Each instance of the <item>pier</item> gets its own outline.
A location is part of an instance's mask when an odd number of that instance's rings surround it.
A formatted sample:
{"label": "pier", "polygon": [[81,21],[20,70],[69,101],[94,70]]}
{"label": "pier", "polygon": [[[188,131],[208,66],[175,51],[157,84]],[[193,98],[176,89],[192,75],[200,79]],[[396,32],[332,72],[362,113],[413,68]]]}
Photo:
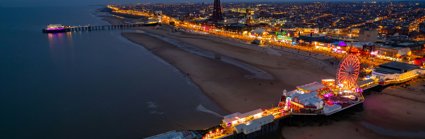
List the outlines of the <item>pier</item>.
{"label": "pier", "polygon": [[51,33],[70,32],[86,32],[93,31],[112,30],[118,30],[135,28],[139,27],[156,26],[161,24],[159,23],[155,22],[157,23],[140,23],[128,24],[110,25],[94,25],[76,26],[64,26],[64,28],[60,30],[53,30],[43,29],[42,31],[45,33]]}

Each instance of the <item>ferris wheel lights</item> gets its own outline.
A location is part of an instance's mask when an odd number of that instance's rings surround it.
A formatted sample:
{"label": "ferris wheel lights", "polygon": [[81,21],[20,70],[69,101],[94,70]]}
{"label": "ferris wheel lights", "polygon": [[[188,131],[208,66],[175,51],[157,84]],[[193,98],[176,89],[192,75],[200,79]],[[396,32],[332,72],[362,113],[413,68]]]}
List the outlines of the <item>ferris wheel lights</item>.
{"label": "ferris wheel lights", "polygon": [[339,69],[337,73],[337,83],[340,84],[342,83],[347,89],[354,89],[357,85],[357,81],[360,70],[360,61],[357,56],[353,55],[349,55],[346,57],[341,61]]}

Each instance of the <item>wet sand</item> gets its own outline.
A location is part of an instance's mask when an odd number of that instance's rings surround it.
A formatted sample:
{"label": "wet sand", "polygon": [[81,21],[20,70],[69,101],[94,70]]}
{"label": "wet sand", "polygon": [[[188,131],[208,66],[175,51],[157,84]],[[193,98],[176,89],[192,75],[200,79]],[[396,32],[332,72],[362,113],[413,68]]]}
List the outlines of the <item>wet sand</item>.
{"label": "wet sand", "polygon": [[422,79],[418,79],[409,83],[409,87],[405,87],[395,86],[387,88],[382,92],[378,95],[374,95],[367,98],[365,102],[365,111],[363,116],[365,121],[374,125],[384,128],[401,131],[424,132],[423,137],[425,139],[425,81]]}
{"label": "wet sand", "polygon": [[376,139],[387,138],[376,134],[369,130],[364,128],[360,124],[356,122],[346,121],[341,121],[339,122],[335,122],[329,125],[323,126],[319,126],[297,127],[285,127],[282,131],[282,135],[284,138],[293,139]]}
{"label": "wet sand", "polygon": [[[273,81],[256,79],[247,79],[245,75],[249,74],[249,73],[232,65],[221,62],[217,60],[207,58],[189,53],[174,46],[166,42],[153,37],[137,33],[123,33],[123,36],[134,42],[142,45],[151,52],[160,57],[177,68],[188,77],[203,90],[204,93],[215,101],[223,108],[229,112],[244,111],[249,111],[261,107],[270,107],[268,101],[278,102],[278,98],[274,97],[270,97],[277,91],[277,94],[279,94],[280,87],[273,84],[278,84],[277,81]],[[263,105],[259,105],[262,101]]]}

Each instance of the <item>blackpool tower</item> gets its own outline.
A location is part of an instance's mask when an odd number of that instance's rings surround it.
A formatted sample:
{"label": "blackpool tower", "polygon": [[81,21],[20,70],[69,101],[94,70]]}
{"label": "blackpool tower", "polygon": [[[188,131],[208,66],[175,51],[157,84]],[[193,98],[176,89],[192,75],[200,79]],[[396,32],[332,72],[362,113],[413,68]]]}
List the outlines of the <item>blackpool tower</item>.
{"label": "blackpool tower", "polygon": [[214,0],[214,6],[212,18],[212,21],[216,22],[221,21],[223,20],[222,9],[220,0]]}

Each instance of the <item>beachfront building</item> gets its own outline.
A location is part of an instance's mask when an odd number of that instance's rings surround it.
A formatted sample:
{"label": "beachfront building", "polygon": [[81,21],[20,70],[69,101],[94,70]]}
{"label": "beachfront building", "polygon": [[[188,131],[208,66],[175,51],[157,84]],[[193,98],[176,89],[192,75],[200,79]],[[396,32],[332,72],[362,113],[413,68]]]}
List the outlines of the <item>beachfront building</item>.
{"label": "beachfront building", "polygon": [[338,42],[338,40],[334,39],[324,36],[311,35],[309,36],[300,36],[297,38],[298,42],[298,43],[312,46],[317,46],[318,43],[322,43],[324,45],[328,47],[332,47],[330,45],[335,42]]}
{"label": "beachfront building", "polygon": [[335,39],[329,37],[323,36],[300,36],[297,38],[297,42],[302,45],[310,46],[317,50],[326,51],[324,52],[341,53],[345,53],[353,50],[348,50],[351,49],[356,49],[349,46],[348,45],[346,42]]}
{"label": "beachfront building", "polygon": [[425,65],[425,58],[416,58],[413,60],[413,64],[418,65],[416,66],[424,67]]}
{"label": "beachfront building", "polygon": [[223,117],[225,118],[221,121],[227,125],[225,126],[235,126],[246,122],[247,121],[254,119],[256,119],[262,117],[263,111],[261,109],[257,109],[252,111],[244,113],[238,113],[240,112],[234,113]]}
{"label": "beachfront building", "polygon": [[245,135],[258,131],[260,131],[262,126],[270,123],[274,121],[274,119],[273,115],[268,115],[257,119],[255,119],[246,123],[235,126],[235,129],[236,133],[244,133]]}
{"label": "beachfront building", "polygon": [[323,101],[319,96],[318,92],[325,88],[326,87],[322,84],[317,82],[312,83],[300,86],[297,86],[297,89],[289,92],[284,91],[283,97],[286,98],[285,101],[290,101],[289,103],[295,111],[304,111],[302,110],[316,111],[322,109],[323,107],[324,102]]}
{"label": "beachfront building", "polygon": [[234,131],[239,134],[240,133],[248,134],[261,130],[261,127],[270,123],[274,121],[275,116],[271,113],[265,112],[265,111],[261,109],[258,109],[244,113],[239,113],[239,112],[224,116],[224,119],[222,120],[222,124],[221,126],[229,131]]}
{"label": "beachfront building", "polygon": [[398,58],[399,58],[411,55],[411,49],[407,47],[397,47],[387,46],[386,45],[382,46],[376,47],[376,56],[387,59],[392,60],[398,60]]}
{"label": "beachfront building", "polygon": [[292,94],[287,97],[293,98],[291,100],[291,104],[292,104],[299,107],[300,109],[309,110],[318,110],[323,108],[323,101],[318,97],[318,93],[316,92],[305,93],[301,91],[297,90],[292,92],[288,92]]}
{"label": "beachfront building", "polygon": [[372,75],[376,77],[382,82],[391,82],[396,81],[401,82],[409,80],[422,74],[423,74],[423,71],[419,66],[400,62],[387,62],[389,63],[382,64],[380,65],[372,71]]}

